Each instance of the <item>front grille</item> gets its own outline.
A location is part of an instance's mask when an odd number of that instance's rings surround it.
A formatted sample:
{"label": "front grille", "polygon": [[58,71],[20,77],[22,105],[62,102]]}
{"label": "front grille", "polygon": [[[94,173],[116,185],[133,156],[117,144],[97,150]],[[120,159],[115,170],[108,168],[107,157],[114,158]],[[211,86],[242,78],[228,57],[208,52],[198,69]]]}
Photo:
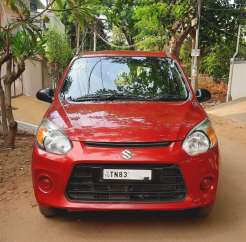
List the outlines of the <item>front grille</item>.
{"label": "front grille", "polygon": [[169,141],[153,142],[101,142],[87,141],[84,143],[88,146],[97,147],[117,147],[130,148],[151,147],[167,147],[173,142]]}
{"label": "front grille", "polygon": [[[176,201],[184,199],[186,194],[186,190],[183,177],[178,166],[171,164],[165,165],[116,165],[76,165],[69,180],[66,191],[66,195],[70,200],[79,201],[101,201],[105,202],[109,201],[122,202],[126,201],[141,202]],[[103,180],[102,177],[103,168],[108,169],[152,169],[152,181],[109,180]]]}

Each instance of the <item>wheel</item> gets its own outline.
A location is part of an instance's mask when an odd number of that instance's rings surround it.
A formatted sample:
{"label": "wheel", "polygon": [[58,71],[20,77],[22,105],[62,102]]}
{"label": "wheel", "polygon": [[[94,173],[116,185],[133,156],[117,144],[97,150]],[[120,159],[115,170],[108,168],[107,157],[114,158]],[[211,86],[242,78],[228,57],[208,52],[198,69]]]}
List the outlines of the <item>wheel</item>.
{"label": "wheel", "polygon": [[192,209],[192,213],[194,216],[204,218],[209,216],[210,215],[213,208],[213,206],[208,206],[204,207],[196,208]]}
{"label": "wheel", "polygon": [[46,217],[53,217],[57,215],[57,209],[50,207],[48,207],[40,205],[39,206],[40,213]]}

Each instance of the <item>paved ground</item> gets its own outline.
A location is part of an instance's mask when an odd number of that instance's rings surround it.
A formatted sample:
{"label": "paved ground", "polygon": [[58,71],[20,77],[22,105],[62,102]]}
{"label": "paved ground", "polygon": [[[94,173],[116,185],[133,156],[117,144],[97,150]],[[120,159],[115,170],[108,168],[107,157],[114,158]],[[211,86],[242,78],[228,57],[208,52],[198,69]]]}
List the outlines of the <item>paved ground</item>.
{"label": "paved ground", "polygon": [[[221,170],[218,197],[215,208],[211,216],[206,219],[196,219],[181,213],[106,213],[65,214],[53,219],[46,219],[39,214],[32,190],[30,173],[20,177],[14,183],[14,192],[7,191],[6,199],[0,200],[0,242],[20,242],[33,241],[37,242],[50,241],[70,242],[83,241],[89,242],[92,241],[152,241],[166,241],[170,242],[175,241],[216,241],[241,242],[245,241],[246,233],[246,194],[245,190],[246,168],[246,164],[245,160],[246,154],[246,99],[229,104],[224,104],[209,110],[218,135],[220,139],[221,153]],[[19,97],[13,100],[13,105],[16,109],[14,112],[16,119],[25,122],[30,122],[35,125],[39,124],[42,117],[48,107],[48,104],[38,101],[34,98],[28,97]]]}
{"label": "paved ground", "polygon": [[12,105],[14,109],[14,116],[16,120],[27,123],[30,123],[34,125],[39,125],[42,118],[49,106],[49,104],[38,100],[34,97],[26,96],[19,96],[21,97],[14,98],[12,102]]}
{"label": "paved ground", "polygon": [[7,199],[0,201],[0,242],[25,242],[29,241],[38,242],[75,242],[79,241],[94,242],[137,241],[160,241],[175,242],[173,241],[202,242],[241,242],[245,241],[246,233],[246,191],[245,187],[246,173],[246,124],[240,123],[234,120],[226,120],[220,117],[212,117],[220,141],[222,158],[221,163],[220,183],[219,188],[218,197],[215,208],[211,216],[205,219],[197,219],[175,213],[168,214],[164,213],[107,213],[103,214],[93,213],[67,215],[65,214],[53,219],[46,219],[39,214],[35,200],[32,191],[31,179],[30,175],[22,176],[15,180],[15,190],[7,195]]}
{"label": "paved ground", "polygon": [[[34,97],[26,96],[21,96],[13,99],[14,115],[16,120],[27,123],[30,123],[34,125],[39,125],[42,118],[49,106],[49,104],[44,102],[40,101]],[[246,97],[241,99],[228,103],[218,105],[212,108],[208,109],[208,113],[214,115],[225,118],[234,120],[240,122],[246,122]]]}
{"label": "paved ground", "polygon": [[244,123],[245,122],[246,124],[246,98],[242,98],[229,103],[227,103],[221,104],[212,108],[208,110],[208,113],[221,117],[222,117]]}

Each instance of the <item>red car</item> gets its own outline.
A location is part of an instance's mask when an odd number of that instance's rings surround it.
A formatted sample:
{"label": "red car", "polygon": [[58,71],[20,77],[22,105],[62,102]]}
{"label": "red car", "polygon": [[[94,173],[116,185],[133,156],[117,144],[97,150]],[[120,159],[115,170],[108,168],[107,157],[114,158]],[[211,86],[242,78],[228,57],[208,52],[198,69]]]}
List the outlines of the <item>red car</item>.
{"label": "red car", "polygon": [[174,57],[168,56],[162,52],[114,51],[84,53],[74,58],[68,67],[54,95],[51,89],[40,90],[37,94],[38,99],[52,103],[38,129],[33,151],[32,172],[35,195],[42,214],[53,217],[60,208],[70,211],[106,210],[183,210],[190,209],[200,215],[207,215],[215,202],[218,178],[218,166],[219,156],[217,138],[205,111],[199,103],[210,99],[210,93],[204,89],[200,89],[194,94],[190,84],[181,67]]}

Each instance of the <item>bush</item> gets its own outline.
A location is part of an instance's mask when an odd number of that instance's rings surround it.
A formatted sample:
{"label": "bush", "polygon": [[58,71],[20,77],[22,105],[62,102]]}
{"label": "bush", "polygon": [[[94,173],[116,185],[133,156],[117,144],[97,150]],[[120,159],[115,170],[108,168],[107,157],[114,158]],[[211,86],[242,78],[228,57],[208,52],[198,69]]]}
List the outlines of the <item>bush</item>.
{"label": "bush", "polygon": [[235,51],[235,46],[227,42],[226,42],[222,44],[215,44],[210,50],[202,59],[201,65],[200,66],[201,70],[200,71],[209,75],[213,77],[215,81],[223,80],[228,81],[230,66],[230,60],[232,57]]}
{"label": "bush", "polygon": [[50,65],[52,79],[55,79],[56,82],[62,75],[64,69],[72,58],[73,52],[69,44],[65,34],[62,33],[52,28],[48,30],[47,30],[45,34],[46,44],[46,56]]}

